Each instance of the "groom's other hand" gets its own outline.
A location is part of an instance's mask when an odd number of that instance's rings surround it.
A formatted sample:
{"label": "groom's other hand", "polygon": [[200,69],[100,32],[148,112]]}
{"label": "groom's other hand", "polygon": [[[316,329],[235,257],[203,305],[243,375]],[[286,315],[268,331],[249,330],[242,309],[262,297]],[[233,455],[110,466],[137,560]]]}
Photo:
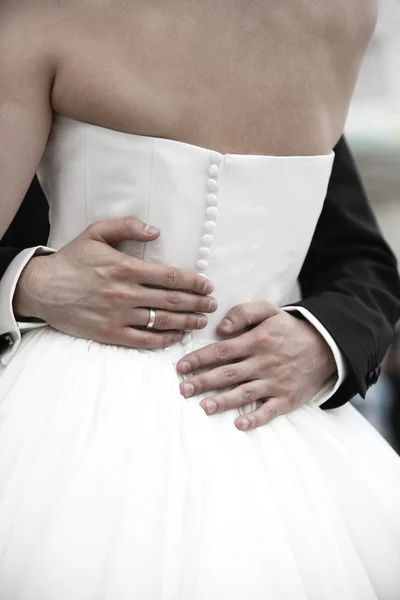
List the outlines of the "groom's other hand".
{"label": "groom's other hand", "polygon": [[[199,275],[176,268],[148,263],[118,251],[114,246],[126,239],[150,243],[159,237],[160,231],[134,218],[124,218],[117,220],[100,222],[89,226],[84,232],[56,253],[32,258],[21,275],[14,298],[14,312],[20,318],[38,318],[64,333],[105,343],[136,348],[162,348],[179,341],[183,330],[201,329],[207,325],[207,318],[204,313],[214,312],[217,307],[216,300],[208,295],[214,290],[211,282]],[[145,329],[149,319],[149,308],[156,309],[156,320],[153,329]]]}
{"label": "groom's other hand", "polygon": [[[202,400],[200,404],[208,415],[244,406],[257,401],[262,403],[257,409],[238,417],[235,422],[237,428],[244,431],[251,430],[268,423],[280,415],[289,413],[312,399],[336,370],[336,363],[330,347],[314,326],[305,320],[300,320],[268,303],[262,301],[242,304],[234,307],[216,329],[220,335],[237,335],[230,339],[214,343],[184,356],[177,364],[179,374],[191,375],[181,383],[181,393],[185,398],[215,390],[215,394]],[[212,369],[196,374],[196,370],[208,367]]]}

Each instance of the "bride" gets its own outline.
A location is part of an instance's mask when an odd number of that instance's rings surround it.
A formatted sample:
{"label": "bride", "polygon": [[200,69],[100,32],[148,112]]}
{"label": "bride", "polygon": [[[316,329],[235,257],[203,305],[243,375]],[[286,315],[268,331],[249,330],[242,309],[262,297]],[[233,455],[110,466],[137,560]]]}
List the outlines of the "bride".
{"label": "bride", "polygon": [[[110,345],[81,338],[78,331],[63,331],[62,314],[55,310],[52,325],[25,334],[16,354],[0,374],[0,600],[396,600],[400,589],[400,459],[350,404],[327,413],[318,408],[338,381],[340,362],[316,328],[275,307],[287,304],[308,249],[323,204],[333,161],[332,149],[342,132],[351,95],[375,19],[372,0],[321,2],[292,0],[200,2],[196,0],[73,0],[67,3],[19,0],[0,3],[0,181],[0,237],[8,229],[36,169],[50,205],[53,265],[65,274],[65,286],[73,290],[65,258],[88,224],[132,216],[158,229],[146,234],[137,221],[125,221],[140,234],[120,247],[126,283],[119,295],[131,300],[130,322],[116,342],[109,330]],[[114,242],[106,225],[89,227],[92,236]],[[278,359],[283,337],[292,335],[293,345]],[[312,362],[301,344],[305,337],[314,350]],[[105,310],[115,311],[117,299],[112,296]],[[286,384],[295,373],[295,385]]]}

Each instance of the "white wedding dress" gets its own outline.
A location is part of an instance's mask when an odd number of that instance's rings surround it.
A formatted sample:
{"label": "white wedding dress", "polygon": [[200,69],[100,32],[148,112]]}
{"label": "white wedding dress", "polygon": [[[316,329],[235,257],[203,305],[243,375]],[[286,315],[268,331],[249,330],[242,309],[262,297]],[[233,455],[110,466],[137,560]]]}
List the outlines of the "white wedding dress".
{"label": "white wedding dress", "polygon": [[262,298],[281,306],[287,302],[302,265],[323,205],[334,155],[303,157],[224,155],[181,142],[122,133],[57,116],[39,174],[51,207],[51,247],[59,248],[79,234],[91,222],[131,215],[161,228],[161,238],[150,243],[125,242],[122,249],[134,256],[203,273],[213,281],[219,306],[205,330],[186,335],[184,341],[160,352],[126,349],[70,337],[47,327],[25,334],[16,355],[0,372],[0,600],[398,600],[400,596],[400,459],[351,405],[323,412],[317,400],[248,434],[238,431],[233,424],[238,409],[208,417],[199,406],[200,396],[185,400],[180,394],[175,364],[186,352],[215,340],[215,326],[234,304]]}

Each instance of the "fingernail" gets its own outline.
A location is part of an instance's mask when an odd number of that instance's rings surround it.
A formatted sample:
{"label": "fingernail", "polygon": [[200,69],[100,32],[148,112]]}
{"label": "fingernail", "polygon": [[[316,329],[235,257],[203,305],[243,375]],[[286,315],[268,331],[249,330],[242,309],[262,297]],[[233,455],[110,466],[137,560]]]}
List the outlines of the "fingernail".
{"label": "fingernail", "polygon": [[207,295],[213,292],[214,288],[213,284],[209,281],[210,282],[207,282],[204,288],[204,293]]}
{"label": "fingernail", "polygon": [[150,225],[146,225],[144,229],[144,232],[148,235],[152,235],[158,233],[159,233],[160,230],[156,227]]}
{"label": "fingernail", "polygon": [[212,298],[211,297],[209,304],[209,309],[212,313],[213,312],[217,309],[218,305],[216,299]]}
{"label": "fingernail", "polygon": [[240,426],[242,430],[246,430],[248,429],[250,425],[250,421],[246,418],[245,418],[241,421]]}
{"label": "fingernail", "polygon": [[207,317],[203,315],[202,315],[198,317],[197,322],[197,327],[199,328],[203,328],[207,325],[208,321]]}
{"label": "fingernail", "polygon": [[206,411],[209,415],[214,413],[217,409],[217,405],[215,401],[211,400],[206,400],[205,403]]}
{"label": "fingernail", "polygon": [[228,318],[226,318],[221,322],[221,326],[224,330],[228,331],[232,331],[234,325],[232,321]]}
{"label": "fingernail", "polygon": [[179,364],[180,371],[184,374],[186,374],[190,372],[191,370],[191,366],[189,362],[185,361],[183,361],[183,362]]}
{"label": "fingernail", "polygon": [[193,396],[194,392],[194,387],[193,385],[189,383],[185,383],[183,386],[183,394],[185,398],[189,398],[189,397]]}

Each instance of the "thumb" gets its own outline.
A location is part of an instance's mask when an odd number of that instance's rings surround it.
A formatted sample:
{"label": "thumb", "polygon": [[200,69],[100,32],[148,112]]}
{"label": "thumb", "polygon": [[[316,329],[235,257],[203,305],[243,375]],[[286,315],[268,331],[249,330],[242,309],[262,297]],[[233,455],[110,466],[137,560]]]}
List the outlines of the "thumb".
{"label": "thumb", "polygon": [[273,305],[265,301],[259,301],[257,302],[250,302],[237,305],[231,309],[221,323],[218,325],[217,330],[221,335],[228,335],[237,333],[251,326],[256,325],[265,320],[279,313],[280,309]]}
{"label": "thumb", "polygon": [[158,238],[161,231],[157,228],[144,223],[133,217],[127,217],[118,219],[98,222],[91,225],[87,228],[86,233],[90,238],[113,246],[124,240],[131,240],[145,242],[154,240]]}

